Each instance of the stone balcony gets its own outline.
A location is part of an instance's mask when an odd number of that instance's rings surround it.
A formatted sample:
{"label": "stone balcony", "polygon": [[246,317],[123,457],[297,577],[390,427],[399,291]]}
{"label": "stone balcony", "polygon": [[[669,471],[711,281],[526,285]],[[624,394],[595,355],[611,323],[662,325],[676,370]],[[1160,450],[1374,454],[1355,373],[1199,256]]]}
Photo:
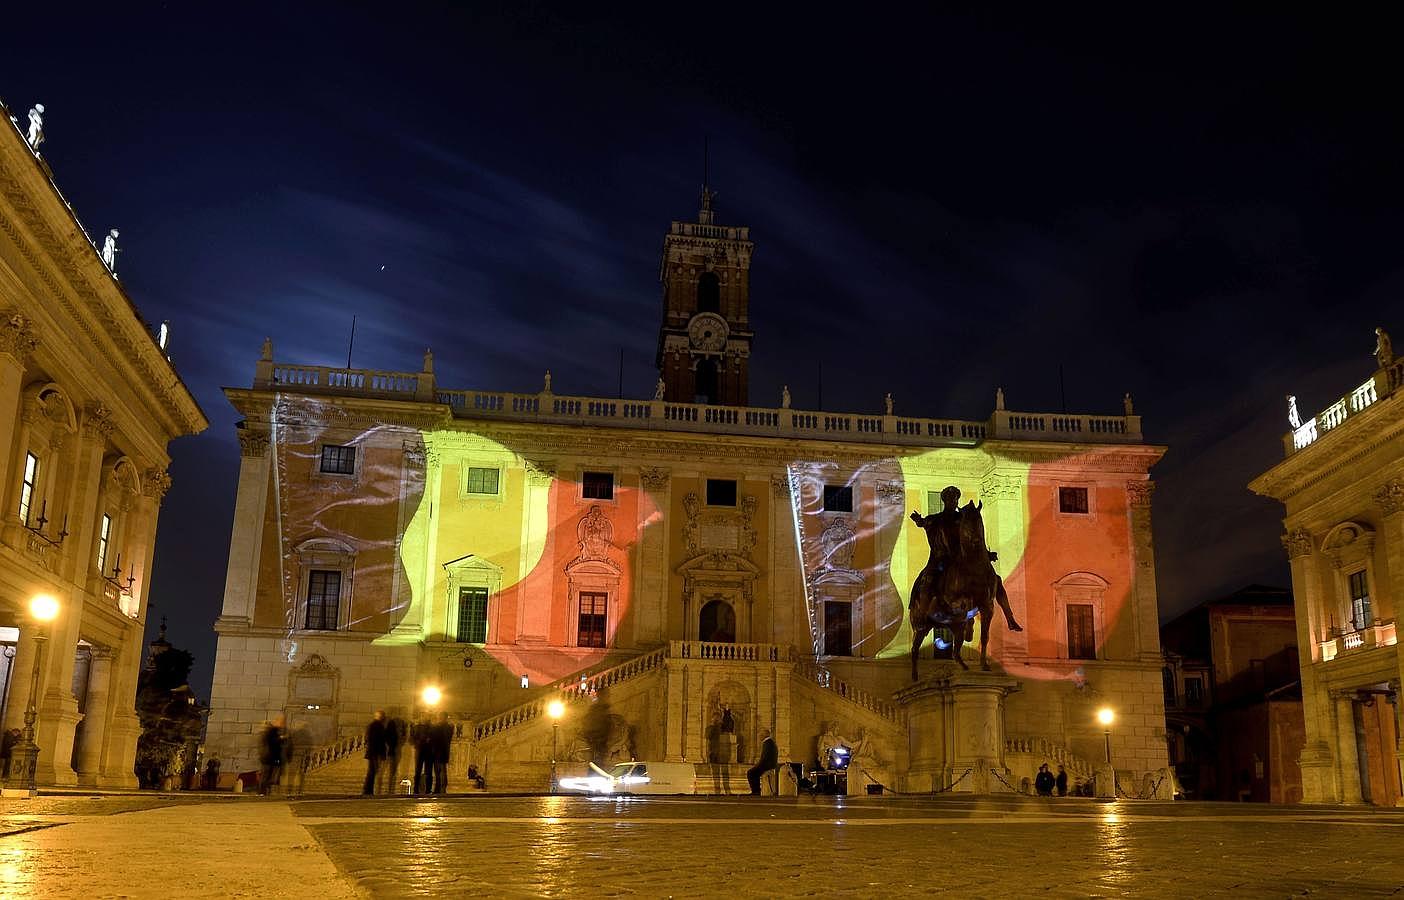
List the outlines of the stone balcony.
{"label": "stone balcony", "polygon": [[1404,357],[1376,370],[1371,378],[1328,406],[1324,411],[1284,435],[1284,454],[1289,457],[1311,445],[1327,432],[1338,428],[1376,403],[1404,387]]}
{"label": "stone balcony", "polygon": [[1396,644],[1397,636],[1395,620],[1382,620],[1362,629],[1349,631],[1331,637],[1321,642],[1321,661],[1329,661],[1347,654]]}
{"label": "stone balcony", "polygon": [[413,373],[284,364],[265,359],[258,364],[253,387],[257,390],[443,404],[459,419],[608,427],[638,430],[723,434],[913,446],[975,446],[987,440],[1015,440],[1081,444],[1140,444],[1143,440],[1139,415],[1110,416],[1017,412],[996,408],[988,420],[980,421],[760,407],[744,407],[563,395],[550,392],[522,393],[438,389],[432,371]]}

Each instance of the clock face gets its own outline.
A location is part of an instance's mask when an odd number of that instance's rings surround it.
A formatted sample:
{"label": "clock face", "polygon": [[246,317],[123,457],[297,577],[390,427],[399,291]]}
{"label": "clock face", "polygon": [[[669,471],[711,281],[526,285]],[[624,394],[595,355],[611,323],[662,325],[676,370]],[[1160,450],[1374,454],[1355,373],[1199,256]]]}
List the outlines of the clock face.
{"label": "clock face", "polygon": [[726,321],[720,315],[708,312],[695,315],[688,324],[689,339],[693,349],[710,352],[719,352],[725,348],[729,331]]}

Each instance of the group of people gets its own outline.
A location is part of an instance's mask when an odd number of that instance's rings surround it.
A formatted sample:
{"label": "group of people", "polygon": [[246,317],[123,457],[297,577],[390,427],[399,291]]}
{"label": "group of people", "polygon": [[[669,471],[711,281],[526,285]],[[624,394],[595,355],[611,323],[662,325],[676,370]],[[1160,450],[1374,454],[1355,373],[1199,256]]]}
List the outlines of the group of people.
{"label": "group of people", "polygon": [[378,710],[367,727],[365,738],[365,754],[367,769],[362,794],[368,796],[378,793],[395,794],[399,781],[400,761],[404,744],[412,744],[414,754],[413,794],[442,794],[446,792],[448,765],[454,731],[446,713],[440,712],[432,719],[425,715],[411,727],[399,718],[388,718],[383,710]]}
{"label": "group of people", "polygon": [[1054,796],[1055,792],[1057,796],[1067,796],[1069,791],[1069,778],[1063,766],[1059,764],[1056,776],[1052,773],[1048,764],[1044,763],[1040,767],[1034,782],[1035,791],[1040,796]]}

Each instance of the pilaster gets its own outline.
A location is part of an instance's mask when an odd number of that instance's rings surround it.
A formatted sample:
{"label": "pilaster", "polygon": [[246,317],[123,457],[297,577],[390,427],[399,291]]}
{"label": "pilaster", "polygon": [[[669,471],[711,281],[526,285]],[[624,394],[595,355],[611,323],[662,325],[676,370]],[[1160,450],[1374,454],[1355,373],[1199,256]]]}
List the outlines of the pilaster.
{"label": "pilaster", "polygon": [[[1011,473],[989,472],[980,483],[980,499],[985,508],[984,516],[993,526],[994,541],[987,540],[987,544],[1001,556],[994,566],[1001,574],[1014,616],[1021,626],[1027,625],[1027,565],[1018,565],[1019,559],[1011,553],[1011,549],[1020,546],[1027,538],[1026,486],[1023,479]],[[1029,631],[1015,632],[1009,630],[1000,611],[996,609],[991,625],[1002,638],[1001,659],[1027,656]]]}
{"label": "pilaster", "polygon": [[253,622],[272,455],[277,450],[271,446],[270,433],[254,423],[247,422],[238,430],[241,458],[223,606],[219,625],[247,626]]}
{"label": "pilaster", "polygon": [[641,500],[637,505],[637,533],[641,536],[637,547],[633,605],[639,611],[635,618],[635,639],[638,646],[651,646],[663,641],[667,617],[667,551],[671,474],[667,468],[645,467],[639,470]]}
{"label": "pilaster", "polygon": [[1133,609],[1136,634],[1136,652],[1142,658],[1154,658],[1158,663],[1161,657],[1159,635],[1158,601],[1155,577],[1155,562],[1151,516],[1151,501],[1156,484],[1148,480],[1127,481],[1126,488],[1132,548]]}
{"label": "pilaster", "polygon": [[38,342],[32,325],[27,318],[12,310],[0,314],[0,498],[4,498],[10,481],[10,466],[15,463],[11,450],[15,445],[15,432],[20,420],[21,396],[27,359],[36,347]]}

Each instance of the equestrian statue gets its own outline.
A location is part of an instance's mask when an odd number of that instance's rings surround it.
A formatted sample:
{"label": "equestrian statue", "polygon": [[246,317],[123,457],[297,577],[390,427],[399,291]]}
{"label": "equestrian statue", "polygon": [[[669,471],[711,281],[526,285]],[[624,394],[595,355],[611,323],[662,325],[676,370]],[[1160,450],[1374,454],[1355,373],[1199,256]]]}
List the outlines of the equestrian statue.
{"label": "equestrian statue", "polygon": [[959,507],[960,490],[951,485],[941,492],[942,512],[927,516],[912,511],[911,519],[926,532],[930,549],[930,558],[913,585],[909,605],[909,617],[913,631],[911,656],[913,681],[918,679],[918,655],[922,641],[933,629],[944,628],[952,635],[951,653],[964,670],[969,668],[961,656],[962,643],[973,640],[974,617],[978,614],[981,620],[980,660],[982,669],[988,671],[987,649],[994,604],[998,603],[1012,632],[1022,631],[1012,612],[1002,580],[992,563],[997,557],[986,545],[981,505],[969,501],[964,508]]}

